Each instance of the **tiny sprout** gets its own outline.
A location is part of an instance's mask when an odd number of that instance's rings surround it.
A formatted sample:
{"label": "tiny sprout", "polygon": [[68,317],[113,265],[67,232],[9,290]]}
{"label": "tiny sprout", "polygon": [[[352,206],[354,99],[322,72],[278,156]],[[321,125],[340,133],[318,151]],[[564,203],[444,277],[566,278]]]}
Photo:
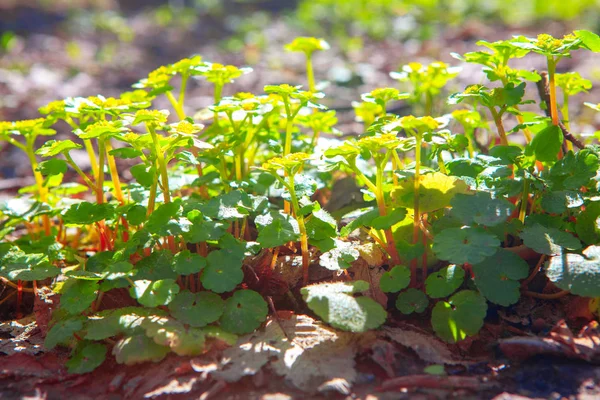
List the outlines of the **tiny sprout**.
{"label": "tiny sprout", "polygon": [[384,113],[383,107],[379,104],[372,102],[364,101],[360,102],[352,101],[352,106],[355,112],[357,122],[363,122],[366,128],[368,127],[374,122],[376,118]]}
{"label": "tiny sprout", "polygon": [[300,152],[298,153],[292,153],[287,155],[283,157],[275,157],[271,159],[263,164],[262,168],[269,171],[276,172],[280,170],[284,170],[287,176],[293,176],[299,171],[306,161],[310,160],[311,156],[309,154]]}
{"label": "tiny sprout", "polygon": [[368,102],[375,103],[381,106],[381,108],[385,111],[388,102],[406,99],[410,97],[410,93],[400,93],[398,89],[392,88],[379,88],[374,90],[369,93],[364,93],[361,97],[363,101]]}
{"label": "tiny sprout", "polygon": [[425,115],[431,115],[433,106],[433,101],[434,97],[440,94],[443,87],[452,79],[456,77],[461,70],[461,67],[452,67],[440,61],[437,61],[425,66],[419,63],[410,63],[402,67],[402,70],[398,72],[391,72],[390,76],[394,79],[404,82],[408,82],[411,86],[413,103],[421,103],[423,95],[425,98],[423,107]]}
{"label": "tiny sprout", "polygon": [[556,74],[556,85],[562,89],[564,93],[570,96],[583,92],[587,93],[588,90],[592,88],[592,82],[589,80],[583,78],[579,73],[575,72],[567,72],[569,73]]}
{"label": "tiny sprout", "polygon": [[284,47],[286,51],[295,52],[301,52],[305,54],[306,58],[306,69],[309,91],[313,92],[316,91],[316,86],[312,61],[312,54],[316,51],[327,50],[331,47],[325,40],[312,37],[298,37]]}
{"label": "tiny sprout", "polygon": [[232,83],[233,81],[241,76],[252,72],[252,68],[246,67],[241,68],[231,65],[225,65],[217,63],[211,63],[207,62],[193,68],[195,74],[204,76],[206,80],[214,84],[215,85],[214,94],[214,102],[217,103],[221,100],[221,96],[222,90],[225,84]]}
{"label": "tiny sprout", "polygon": [[167,128],[170,133],[176,133],[184,135],[193,135],[201,131],[205,126],[201,124],[195,124],[190,122],[186,120],[181,121],[168,125]]}
{"label": "tiny sprout", "polygon": [[134,115],[133,121],[130,123],[133,125],[137,125],[143,122],[147,124],[156,126],[166,124],[169,114],[169,110],[138,110]]}

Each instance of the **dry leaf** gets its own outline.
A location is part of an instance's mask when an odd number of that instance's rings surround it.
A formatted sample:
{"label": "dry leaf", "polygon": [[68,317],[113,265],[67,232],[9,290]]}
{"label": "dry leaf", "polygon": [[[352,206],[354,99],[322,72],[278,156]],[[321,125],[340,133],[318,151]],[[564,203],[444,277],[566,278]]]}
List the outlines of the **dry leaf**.
{"label": "dry leaf", "polygon": [[281,321],[285,334],[274,320],[270,320],[262,330],[240,338],[237,345],[224,351],[220,370],[212,373],[214,377],[230,382],[234,382],[246,376],[255,374],[268,363],[275,373],[285,378],[290,384],[304,391],[313,391],[322,385],[323,389],[332,388],[327,383],[336,382],[338,387],[341,382],[346,382],[341,387],[350,386],[356,378],[354,363],[355,353],[361,339],[372,337],[372,335],[355,335],[344,332],[339,332],[305,315],[296,315],[288,320]]}
{"label": "dry leaf", "polygon": [[431,334],[417,331],[416,328],[409,328],[383,327],[380,334],[400,344],[413,350],[422,360],[437,364],[469,364],[471,361],[461,360],[457,359],[449,349],[446,344],[441,341]]}

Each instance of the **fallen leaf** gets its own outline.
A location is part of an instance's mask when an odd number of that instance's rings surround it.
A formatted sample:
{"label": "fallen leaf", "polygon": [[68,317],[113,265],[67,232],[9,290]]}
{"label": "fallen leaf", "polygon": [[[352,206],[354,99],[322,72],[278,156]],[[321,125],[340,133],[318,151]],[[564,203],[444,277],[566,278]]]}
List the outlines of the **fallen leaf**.
{"label": "fallen leaf", "polygon": [[431,334],[417,331],[417,328],[410,327],[402,328],[385,326],[381,330],[379,335],[391,339],[395,342],[413,350],[422,360],[437,364],[469,364],[471,361],[456,358],[453,353],[449,350],[448,346]]}
{"label": "fallen leaf", "polygon": [[360,335],[337,331],[305,315],[296,315],[288,320],[280,320],[281,326],[273,320],[268,321],[264,329],[245,336],[239,339],[238,344],[224,351],[220,369],[210,373],[214,377],[229,382],[235,382],[243,377],[255,374],[268,363],[273,371],[298,389],[312,393],[321,386],[323,390],[329,390],[332,382],[345,382],[341,387],[351,386],[357,376],[354,366],[354,358],[361,339],[365,340],[374,337],[370,334]]}

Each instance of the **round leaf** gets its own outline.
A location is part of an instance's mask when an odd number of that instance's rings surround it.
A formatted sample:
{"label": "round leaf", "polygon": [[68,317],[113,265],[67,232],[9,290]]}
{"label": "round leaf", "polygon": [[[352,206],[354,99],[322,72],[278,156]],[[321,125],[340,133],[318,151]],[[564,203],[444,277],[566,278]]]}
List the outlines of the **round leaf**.
{"label": "round leaf", "polygon": [[440,259],[448,261],[455,264],[460,264],[469,263],[473,264],[481,262],[487,257],[493,255],[499,247],[500,243],[497,237],[479,228],[465,227],[463,228],[449,228],[442,231],[434,238],[433,247],[433,251]]}
{"label": "round leaf", "polygon": [[482,328],[487,311],[487,304],[483,296],[474,291],[464,290],[451,297],[448,302],[442,301],[438,302],[433,309],[431,319],[433,328],[440,337],[447,342],[454,343],[476,334]]}
{"label": "round leaf", "polygon": [[526,278],[529,272],[529,266],[523,259],[516,254],[507,250],[500,249],[492,256],[487,258],[480,263],[472,266],[475,277],[475,283],[480,292],[491,302],[504,306],[508,306],[517,302],[520,296],[520,284],[518,280]]}
{"label": "round leaf", "polygon": [[582,253],[582,255],[573,253],[563,253],[552,258],[546,270],[546,274],[549,279],[561,289],[570,291],[574,294],[587,297],[600,297],[600,246],[588,246]]}
{"label": "round leaf", "polygon": [[80,374],[91,372],[103,363],[106,357],[107,350],[105,345],[100,343],[87,343],[82,346],[78,346],[74,354],[66,364],[69,373]]}
{"label": "round leaf", "polygon": [[181,322],[194,327],[202,327],[218,320],[222,315],[224,307],[224,301],[216,293],[206,292],[192,293],[188,290],[179,293],[169,305],[170,314]]}
{"label": "round leaf", "polygon": [[429,303],[429,300],[425,294],[420,290],[413,288],[411,288],[399,294],[395,304],[397,309],[404,314],[410,314],[414,312],[418,313],[422,313],[427,307]]}
{"label": "round leaf", "polygon": [[173,257],[173,267],[174,271],[181,275],[188,275],[197,273],[201,271],[206,265],[206,259],[200,255],[196,253],[192,253],[188,250],[184,250]]}
{"label": "round leaf", "polygon": [[451,200],[452,210],[452,214],[457,217],[465,224],[470,224],[475,223],[487,226],[495,226],[506,221],[513,211],[513,205],[509,202],[503,199],[496,198],[492,198],[490,193],[486,192],[478,192],[474,195],[458,194]]}
{"label": "round leaf", "polygon": [[252,332],[257,328],[265,321],[268,310],[267,304],[260,294],[251,290],[239,290],[234,293],[225,303],[224,313],[221,317],[220,322],[221,327],[227,331],[238,334],[243,334]]}
{"label": "round leaf", "polygon": [[427,295],[432,298],[438,298],[447,297],[460,287],[464,280],[465,273],[462,267],[455,265],[449,265],[428,276],[425,283]]}
{"label": "round leaf", "polygon": [[383,273],[380,279],[380,288],[383,292],[388,293],[394,293],[399,291],[407,287],[410,283],[411,273],[410,269],[404,266],[399,265],[394,267],[389,271]]}
{"label": "round leaf", "polygon": [[546,227],[537,223],[532,226],[526,227],[523,231],[520,236],[526,246],[541,254],[551,255],[560,254],[562,248],[573,250],[581,249],[581,242],[571,234],[555,228]]}
{"label": "round leaf", "polygon": [[137,299],[139,303],[147,307],[156,307],[160,305],[166,305],[171,302],[180,289],[174,279],[165,279],[152,282],[154,281],[146,280],[136,280],[134,287],[130,288],[130,294],[133,298]]}

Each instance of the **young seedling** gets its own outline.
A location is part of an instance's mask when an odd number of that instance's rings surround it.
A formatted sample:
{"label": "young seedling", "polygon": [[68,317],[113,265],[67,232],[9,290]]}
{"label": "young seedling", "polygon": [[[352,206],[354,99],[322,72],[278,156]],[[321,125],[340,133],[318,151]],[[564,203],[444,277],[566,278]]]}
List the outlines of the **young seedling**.
{"label": "young seedling", "polygon": [[564,124],[570,131],[569,101],[570,97],[582,92],[587,93],[592,87],[592,81],[585,79],[577,72],[567,72],[569,73],[557,74],[555,78],[557,87],[561,88],[563,95],[563,103],[561,109]]}
{"label": "young seedling", "polygon": [[[307,284],[309,279],[308,270],[310,263],[310,255],[308,245],[308,236],[303,213],[301,209],[299,199],[296,193],[296,177],[306,162],[310,159],[311,155],[304,153],[294,153],[281,157],[276,157],[263,164],[262,169],[271,173],[286,188],[290,195],[290,201],[294,215],[297,220],[300,234],[302,258],[303,281],[303,285]],[[284,176],[279,175],[281,170]]]}
{"label": "young seedling", "polygon": [[323,39],[319,39],[312,37],[297,37],[290,43],[285,46],[285,50],[291,52],[301,52],[305,54],[306,60],[306,70],[309,92],[317,92],[312,61],[312,56],[315,51],[319,51],[328,50],[330,47],[328,43]]}
{"label": "young seedling", "polygon": [[411,92],[410,101],[414,104],[421,104],[424,115],[428,116],[432,115],[435,97],[439,95],[448,82],[457,76],[461,69],[460,67],[452,67],[440,61],[437,61],[425,66],[419,63],[410,63],[402,67],[401,71],[389,73],[391,77],[401,82],[408,82],[410,87]]}
{"label": "young seedling", "polygon": [[[24,152],[28,159],[35,179],[38,199],[44,203],[48,203],[48,190],[44,183],[44,179],[38,168],[38,163],[35,154],[35,144],[36,138],[40,135],[49,136],[54,135],[56,131],[48,127],[49,122],[44,118],[26,120],[11,122],[0,122],[0,141],[4,141],[18,148]],[[42,215],[42,224],[44,233],[47,237],[51,235],[51,222],[48,215]]]}

